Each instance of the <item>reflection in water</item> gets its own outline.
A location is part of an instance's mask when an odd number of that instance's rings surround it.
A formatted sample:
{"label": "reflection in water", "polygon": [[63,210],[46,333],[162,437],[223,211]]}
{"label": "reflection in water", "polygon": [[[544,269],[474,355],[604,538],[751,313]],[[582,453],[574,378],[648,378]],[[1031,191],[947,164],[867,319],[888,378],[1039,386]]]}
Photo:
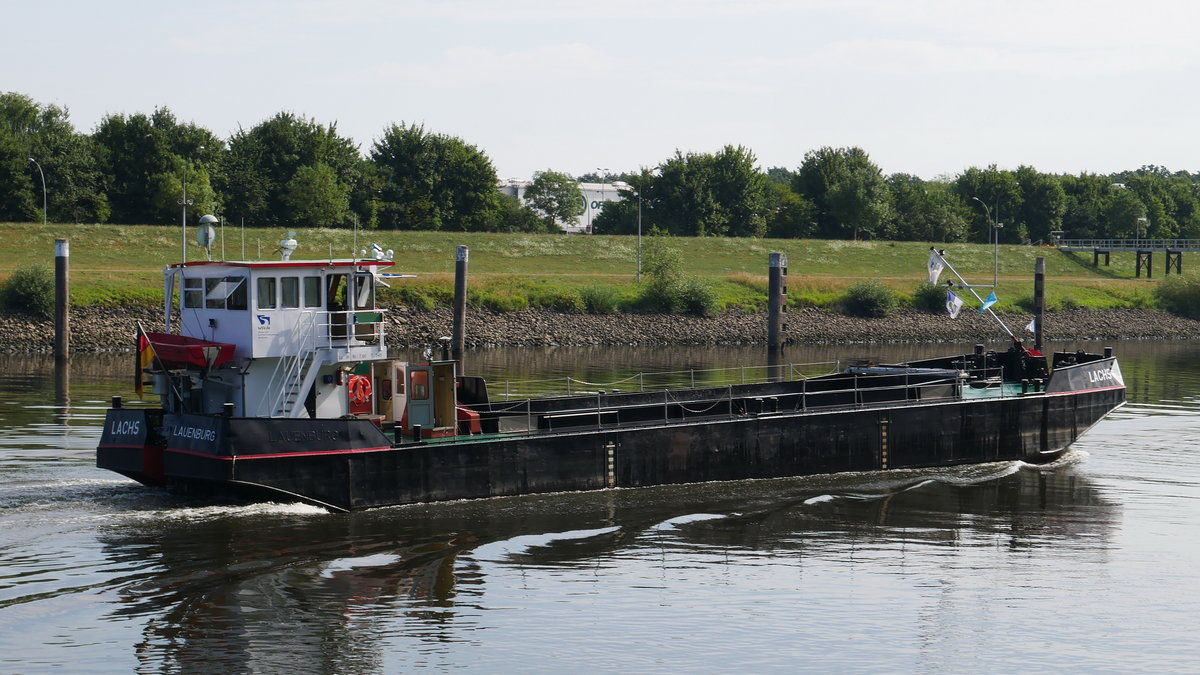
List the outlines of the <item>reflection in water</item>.
{"label": "reflection in water", "polygon": [[[586,570],[602,577],[630,558],[653,562],[661,556],[724,565],[735,574],[742,561],[780,560],[803,569],[806,559],[840,558],[903,569],[910,547],[997,547],[1029,554],[1079,536],[1102,542],[1118,513],[1086,479],[1066,467],[1048,472],[1006,464],[931,472],[762,481],[557,495],[403,507],[345,515],[328,515],[306,507],[208,507],[128,515],[101,536],[109,560],[139,570],[120,590],[121,602],[113,617],[145,619],[144,636],[136,651],[145,668],[173,670],[198,661],[233,672],[282,668],[299,658],[328,672],[376,670],[385,662],[384,645],[396,640],[421,644],[474,641],[488,621],[474,610],[489,608],[488,585],[513,574],[547,577]],[[535,599],[529,611],[539,611],[542,600]]]}
{"label": "reflection in water", "polygon": [[[1200,361],[1192,344],[1117,344],[1131,403],[1096,428],[1058,465],[1037,470],[1010,463],[930,471],[708,484],[407,506],[339,516],[301,505],[222,506],[192,502],[141,487],[93,467],[100,421],[112,395],[133,396],[129,354],[73,356],[69,371],[58,372],[51,357],[0,356],[0,671],[114,671],[291,672],[298,669],[334,672],[405,672],[421,668],[519,672],[667,670],[675,671],[850,670],[959,671],[978,666],[1035,670],[1113,668],[1164,670],[1199,659],[1186,589],[1200,585],[1200,554],[1189,533],[1200,513],[1200,454],[1185,440],[1199,434]],[[557,349],[474,351],[470,368],[492,379],[567,376],[596,383],[619,379],[636,370],[694,370],[767,362],[761,348]],[[851,345],[787,350],[784,363],[858,358],[900,361],[953,351],[945,345]]]}

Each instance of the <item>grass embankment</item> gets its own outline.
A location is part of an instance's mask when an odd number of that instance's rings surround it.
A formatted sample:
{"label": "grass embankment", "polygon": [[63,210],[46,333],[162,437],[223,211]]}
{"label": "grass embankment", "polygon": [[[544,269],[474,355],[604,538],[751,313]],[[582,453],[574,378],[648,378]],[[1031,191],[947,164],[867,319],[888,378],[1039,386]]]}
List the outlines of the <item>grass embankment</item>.
{"label": "grass embankment", "polygon": [[[357,240],[360,250],[373,242],[395,251],[395,272],[416,274],[418,278],[393,280],[383,299],[418,306],[449,303],[452,294],[455,246],[469,246],[472,303],[501,310],[535,306],[580,311],[585,297],[630,308],[641,293],[636,281],[637,239],[632,236],[580,236],[432,232],[359,232]],[[903,303],[924,278],[929,244],[918,242],[672,238],[669,245],[680,253],[684,273],[709,283],[716,292],[719,309],[759,310],[766,307],[768,253],[780,250],[789,258],[789,305],[832,307],[852,283],[874,279],[897,291]],[[34,263],[53,268],[55,238],[70,239],[72,302],[81,306],[161,302],[161,268],[182,258],[179,226],[53,225],[0,223],[0,278],[7,278],[14,269]],[[1110,267],[1092,268],[1090,255],[1024,246],[1000,246],[998,310],[1031,306],[1034,262],[1039,255],[1046,259],[1048,308],[1152,307],[1155,281],[1134,278],[1134,255],[1114,253]],[[225,228],[225,257],[232,260],[272,260],[284,229],[245,229],[232,226]],[[297,231],[297,260],[350,257],[355,235],[347,230],[309,229]],[[989,245],[939,244],[957,270],[974,284],[991,283],[994,249]],[[189,227],[188,255],[193,260],[204,257]],[[222,257],[219,238],[212,257]]]}

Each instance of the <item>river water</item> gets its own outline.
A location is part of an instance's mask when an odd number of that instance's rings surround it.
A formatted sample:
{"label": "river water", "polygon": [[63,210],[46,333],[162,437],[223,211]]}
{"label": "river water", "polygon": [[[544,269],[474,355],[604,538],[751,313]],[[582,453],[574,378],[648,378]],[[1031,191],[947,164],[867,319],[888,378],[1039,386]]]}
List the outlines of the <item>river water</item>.
{"label": "river water", "polygon": [[[0,672],[190,672],[239,673],[560,672],[1097,671],[1195,672],[1200,654],[1195,632],[1200,584],[1200,451],[1200,344],[1117,343],[1130,403],[1094,428],[1055,466],[1038,468],[1008,463],[944,470],[754,481],[418,505],[339,515],[297,504],[234,506],[185,501],[94,468],[94,448],[110,395],[132,396],[132,356],[74,356],[66,379],[44,358],[0,356]],[[467,356],[473,373],[522,379],[568,375],[591,382],[612,382],[639,368],[685,371],[764,360],[759,349],[624,349],[493,350]],[[958,350],[936,346],[853,346],[794,350],[788,359],[803,362],[870,356],[892,361]]]}

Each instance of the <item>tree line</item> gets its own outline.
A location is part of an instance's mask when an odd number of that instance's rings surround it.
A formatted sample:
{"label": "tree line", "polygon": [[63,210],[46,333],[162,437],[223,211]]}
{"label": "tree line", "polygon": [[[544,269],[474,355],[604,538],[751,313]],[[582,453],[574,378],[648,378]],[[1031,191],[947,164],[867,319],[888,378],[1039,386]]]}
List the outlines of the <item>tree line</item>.
{"label": "tree line", "polygon": [[[366,153],[330,125],[285,111],[223,140],[204,127],[179,121],[165,106],[148,113],[106,115],[90,135],[76,131],[64,106],[40,104],[23,94],[0,93],[0,221],[40,221],[43,197],[51,221],[133,224],[177,222],[185,195],[193,214],[214,213],[252,227],[362,227],[367,229],[552,232],[582,212],[582,197],[574,177],[551,169],[535,174],[523,201],[498,193],[496,169],[484,152],[462,139],[403,122],[388,125]],[[1200,176],[1151,165],[1114,174],[1047,174],[1025,165],[1014,170],[972,167],[955,176],[928,180],[902,173],[885,175],[862,148],[821,148],[808,152],[796,168],[760,168],[752,150],[728,145],[715,153],[676,153],[657,166],[629,172],[578,176],[578,181],[622,181],[623,202],[607,202],[592,224],[596,233],[664,232],[676,235],[908,240],[1037,243],[1060,231],[1067,237],[1200,237]]]}

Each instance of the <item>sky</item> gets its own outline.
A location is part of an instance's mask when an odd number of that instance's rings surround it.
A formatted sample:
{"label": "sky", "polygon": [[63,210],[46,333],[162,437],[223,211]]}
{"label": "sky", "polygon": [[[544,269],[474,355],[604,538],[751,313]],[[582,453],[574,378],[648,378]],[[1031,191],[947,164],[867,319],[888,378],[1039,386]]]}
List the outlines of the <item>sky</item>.
{"label": "sky", "polygon": [[334,1],[196,0],[188,2],[9,0],[0,14],[6,24],[0,44],[0,89],[66,107],[77,130],[90,134],[106,115],[150,113],[160,106],[225,138],[285,110],[330,125],[366,153],[390,124],[422,124],[427,131],[458,137],[484,151],[502,178],[525,178],[547,169],[579,175],[600,170],[619,172],[655,167],[678,152],[714,153],[729,144],[751,149],[762,167],[798,168],[807,152],[826,146],[863,148],[885,174],[910,173],[927,179],[952,177],[971,167],[1032,168],[1051,173],[1109,173],[1154,164],[1173,170],[1200,171],[1200,38],[1200,3],[1179,1],[1019,0],[980,2],[969,0],[615,0],[595,2],[516,0],[338,0]]}

